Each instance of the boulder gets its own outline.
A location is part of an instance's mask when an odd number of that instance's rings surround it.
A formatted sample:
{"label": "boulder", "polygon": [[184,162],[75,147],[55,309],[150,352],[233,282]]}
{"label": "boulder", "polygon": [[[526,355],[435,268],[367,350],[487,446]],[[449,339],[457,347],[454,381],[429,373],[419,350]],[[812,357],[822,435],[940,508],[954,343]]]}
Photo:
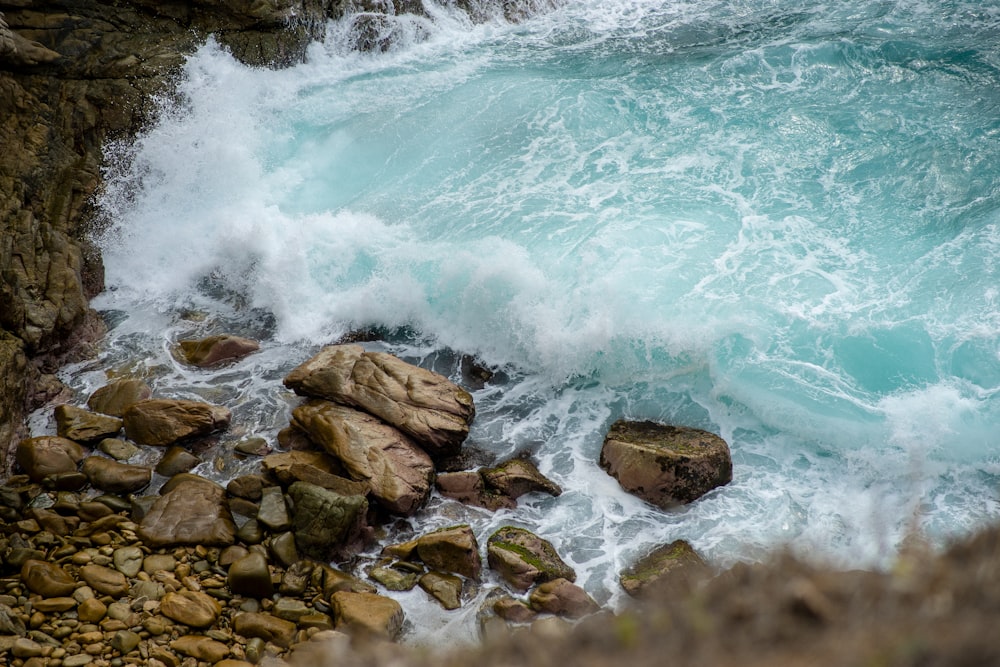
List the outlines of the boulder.
{"label": "boulder", "polygon": [[261,465],[262,471],[268,476],[273,478],[283,485],[288,486],[299,480],[295,473],[295,466],[309,467],[335,476],[344,470],[337,459],[324,452],[295,450],[268,455],[262,459]]}
{"label": "boulder", "polygon": [[236,528],[225,497],[225,491],[215,483],[193,475],[186,475],[168,491],[157,499],[143,518],[139,527],[139,534],[148,546],[157,547],[188,544],[227,546],[235,542]]}
{"label": "boulder", "polygon": [[169,447],[155,466],[156,473],[164,477],[172,477],[178,474],[188,472],[201,463],[201,459],[187,450],[180,446],[175,445]]}
{"label": "boulder", "polygon": [[110,383],[96,390],[89,398],[87,402],[88,407],[95,412],[116,417],[122,417],[127,409],[134,403],[151,398],[152,394],[151,388],[142,380],[134,379],[122,379]]}
{"label": "boulder", "polygon": [[531,607],[536,611],[564,616],[571,618],[579,618],[594,613],[600,609],[599,605],[579,586],[563,578],[558,578],[541,584],[532,592],[529,598]]}
{"label": "boulder", "polygon": [[508,596],[504,596],[494,602],[492,607],[497,616],[511,623],[529,623],[537,618],[538,613],[521,600]]}
{"label": "boulder", "polygon": [[530,492],[542,492],[558,497],[562,491],[560,487],[540,473],[534,463],[524,458],[513,458],[493,468],[482,469],[480,473],[487,487],[502,495],[515,499]]}
{"label": "boulder", "polygon": [[337,629],[359,635],[395,640],[401,631],[404,619],[403,609],[397,601],[372,593],[358,593],[346,591],[333,593],[331,600]]}
{"label": "boulder", "polygon": [[483,507],[492,511],[515,508],[517,504],[514,499],[497,493],[487,487],[483,478],[479,471],[460,471],[440,473],[436,476],[435,485],[441,495],[465,504]]}
{"label": "boulder", "polygon": [[148,467],[123,463],[101,456],[90,456],[83,461],[82,471],[87,477],[92,486],[108,493],[123,494],[133,493],[147,486],[151,482],[152,472]]}
{"label": "boulder", "polygon": [[148,399],[131,405],[124,414],[123,418],[126,435],[137,443],[156,446],[166,446],[185,439],[205,435],[228,427],[231,419],[231,413],[227,408],[197,401],[178,399]]}
{"label": "boulder", "polygon": [[324,401],[312,401],[293,410],[293,425],[308,434],[310,439],[338,459],[351,479],[365,483],[376,501],[390,512],[409,516],[416,512],[426,501],[430,493],[434,472],[433,463],[428,455],[400,431],[367,414],[351,408]]}
{"label": "boulder", "polygon": [[634,422],[619,420],[612,425],[604,441],[600,456],[600,465],[619,482],[623,489],[661,508],[666,509],[691,502],[716,487],[727,484],[732,478],[732,462],[728,445],[719,436],[703,430],[647,422]]}
{"label": "boulder", "polygon": [[294,641],[297,629],[295,624],[267,613],[248,612],[237,615],[233,620],[233,628],[237,634],[250,638],[257,637],[286,648]]}
{"label": "boulder", "polygon": [[294,482],[288,490],[293,503],[292,522],[296,545],[301,552],[317,560],[324,561],[334,560],[339,556],[352,553],[361,548],[368,538],[366,519],[369,504],[363,496],[346,496],[303,482]]}
{"label": "boulder", "polygon": [[619,580],[624,590],[633,597],[643,597],[653,591],[668,590],[673,586],[701,578],[711,573],[709,567],[687,541],[677,540],[669,544],[659,547],[640,559],[633,565],[621,572]]}
{"label": "boulder", "polygon": [[184,589],[176,592],[169,592],[160,600],[159,612],[172,620],[194,628],[207,628],[212,626],[220,616],[222,608],[219,602],[212,597],[203,592]]}
{"label": "boulder", "polygon": [[443,606],[446,610],[453,610],[461,607],[461,596],[464,583],[460,577],[450,574],[438,572],[429,572],[420,577],[419,582],[420,587]]}
{"label": "boulder", "polygon": [[255,341],[250,339],[228,334],[220,334],[196,340],[180,340],[179,345],[179,350],[183,360],[192,365],[205,368],[240,359],[258,350],[260,345]]}
{"label": "boulder", "polygon": [[575,572],[558,555],[554,547],[547,541],[522,528],[508,526],[499,529],[488,538],[487,549],[489,567],[498,572],[502,578],[518,591],[527,591],[533,584],[561,578],[575,581]]}
{"label": "boulder", "polygon": [[22,470],[34,481],[40,481],[50,475],[77,471],[78,464],[82,461],[85,456],[84,449],[74,441],[56,436],[39,436],[20,441],[15,452],[15,460]]}
{"label": "boulder", "polygon": [[285,385],[299,394],[321,398],[359,408],[376,416],[412,437],[433,457],[446,456],[457,453],[467,436],[475,411],[471,395],[441,375],[405,362],[388,353],[366,352],[360,345],[336,345],[324,348],[321,352],[292,371],[284,380]]}
{"label": "boulder", "polygon": [[482,566],[478,543],[470,525],[460,525],[436,530],[409,542],[388,546],[383,550],[383,554],[407,560],[418,559],[433,570],[459,574],[474,579],[478,579]]}
{"label": "boulder", "polygon": [[78,585],[76,579],[58,565],[45,561],[30,559],[23,563],[20,574],[21,580],[29,590],[45,598],[64,597],[70,595]]}
{"label": "boulder", "polygon": [[55,406],[54,413],[58,436],[81,442],[92,442],[117,435],[122,427],[122,420],[116,417],[101,414],[67,404]]}
{"label": "boulder", "polygon": [[229,567],[228,578],[229,587],[234,594],[255,598],[270,598],[274,592],[274,587],[266,558],[261,553],[251,552],[236,561]]}

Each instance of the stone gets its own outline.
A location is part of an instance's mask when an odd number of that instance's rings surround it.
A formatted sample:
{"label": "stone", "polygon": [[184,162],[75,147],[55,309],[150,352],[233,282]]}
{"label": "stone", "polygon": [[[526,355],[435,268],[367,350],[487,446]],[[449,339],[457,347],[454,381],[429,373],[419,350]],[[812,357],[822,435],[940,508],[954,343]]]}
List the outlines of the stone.
{"label": "stone", "polygon": [[209,434],[228,427],[231,419],[231,413],[227,408],[202,402],[180,399],[149,399],[133,403],[123,414],[125,433],[130,439],[140,444],[156,446],[167,446],[183,440]]}
{"label": "stone", "polygon": [[284,595],[295,596],[300,597],[304,595],[307,588],[312,580],[314,569],[314,564],[307,560],[300,560],[290,564],[282,575],[279,587],[279,591]]}
{"label": "stone", "polygon": [[10,652],[14,657],[23,659],[40,656],[42,655],[42,645],[31,639],[24,637],[20,637],[15,640]]}
{"label": "stone", "polygon": [[107,612],[107,607],[99,598],[90,598],[79,603],[77,610],[78,617],[81,622],[88,623],[96,623],[103,619]]}
{"label": "stone", "polygon": [[205,636],[195,635],[184,635],[170,642],[170,648],[175,652],[190,656],[200,661],[211,663],[217,663],[230,654],[229,647],[225,644]]}
{"label": "stone", "polygon": [[180,340],[179,345],[180,353],[184,361],[195,366],[206,368],[241,359],[259,349],[259,345],[256,341],[246,338],[228,334],[221,334],[195,340]]}
{"label": "stone", "polygon": [[467,436],[475,411],[471,395],[439,374],[407,363],[388,353],[366,352],[360,345],[336,345],[327,347],[292,371],[284,380],[284,385],[301,395],[312,396],[355,407],[376,416],[410,436],[433,457],[448,456],[458,452]]}
{"label": "stone", "polygon": [[121,630],[114,633],[109,643],[113,649],[124,655],[135,649],[138,645],[141,639],[140,635],[134,632],[127,630]]}
{"label": "stone", "polygon": [[447,610],[453,610],[461,607],[461,596],[464,583],[460,577],[446,573],[436,572],[429,572],[420,577],[419,586],[429,594]]}
{"label": "stone", "polygon": [[292,519],[296,545],[301,552],[317,560],[325,561],[334,560],[338,554],[351,553],[361,548],[367,538],[366,516],[368,509],[367,500],[360,496],[343,496],[304,482],[296,482],[289,488],[289,496],[293,499],[294,507]]}
{"label": "stone", "polygon": [[233,452],[246,456],[264,456],[272,453],[272,448],[264,438],[258,437],[253,437],[236,442],[233,446]]}
{"label": "stone", "polygon": [[127,546],[116,549],[112,555],[114,567],[125,576],[130,578],[134,578],[142,568],[144,558],[144,554],[141,548],[137,546]]}
{"label": "stone", "polygon": [[294,623],[276,617],[268,613],[252,612],[245,612],[233,617],[233,628],[236,633],[245,637],[256,637],[285,648],[291,645],[294,640],[297,629]]}
{"label": "stone", "polygon": [[274,536],[270,542],[270,551],[274,558],[285,567],[289,567],[300,560],[296,539],[296,534],[290,531]]}
{"label": "stone", "polygon": [[337,630],[344,631],[354,634],[394,640],[400,633],[404,620],[403,610],[399,603],[390,598],[370,593],[358,593],[340,590],[332,595],[331,600]]}
{"label": "stone", "polygon": [[115,438],[106,438],[98,443],[97,448],[103,453],[118,461],[125,461],[136,455],[140,450],[136,445],[126,440]]}
{"label": "stone", "polygon": [[381,584],[386,590],[399,592],[410,590],[416,586],[420,576],[419,572],[385,565],[379,565],[371,568],[368,573],[369,577]]}
{"label": "stone", "polygon": [[56,597],[64,597],[70,595],[77,586],[77,581],[61,567],[52,562],[30,559],[21,566],[21,581],[33,592],[45,598]]}
{"label": "stone", "polygon": [[373,585],[345,572],[327,565],[323,564],[318,566],[322,576],[322,585],[323,596],[329,601],[335,593],[342,591],[374,593],[376,589]]}
{"label": "stone", "polygon": [[235,542],[236,527],[225,498],[225,491],[216,483],[194,476],[184,477],[164,495],[158,498],[141,521],[138,531],[139,535],[149,546],[158,547],[185,544],[199,544],[209,546],[227,546]]}
{"label": "stone", "polygon": [[128,592],[129,584],[125,575],[114,569],[94,564],[89,564],[80,568],[80,576],[89,586],[99,593],[117,598],[123,596]]}
{"label": "stone", "polygon": [[82,472],[86,475],[92,486],[105,492],[119,494],[134,493],[149,485],[152,478],[152,472],[148,467],[123,463],[101,456],[90,456],[83,461]]}
{"label": "stone", "polygon": [[201,459],[182,447],[174,445],[168,448],[155,467],[155,472],[164,477],[172,477],[180,473],[188,472],[201,463]]}
{"label": "stone", "polygon": [[491,569],[497,571],[504,580],[518,591],[526,591],[535,583],[561,578],[571,581],[575,581],[575,571],[561,560],[552,544],[524,529],[509,526],[500,528],[489,537],[487,545],[488,562]]}
{"label": "stone", "polygon": [[310,439],[338,459],[351,479],[364,482],[377,502],[390,512],[409,516],[416,512],[426,501],[430,493],[434,472],[433,463],[428,455],[409,438],[395,428],[372,416],[351,408],[324,401],[311,401],[293,410],[293,425],[309,435]]}
{"label": "stone", "polygon": [[[0,603],[0,635],[7,635],[22,636],[26,634],[27,629],[24,622],[13,608],[4,603]],[[11,601],[12,605],[15,602]]]}
{"label": "stone", "polygon": [[15,454],[15,460],[22,470],[34,481],[38,482],[50,475],[61,473],[76,472],[79,463],[85,456],[84,449],[77,443],[71,440],[56,436],[39,436],[19,441]]}
{"label": "stone", "polygon": [[482,469],[480,473],[487,487],[499,494],[514,499],[531,492],[542,492],[558,497],[562,491],[560,487],[540,473],[535,465],[529,460],[522,458],[516,458],[507,461],[493,468]]}
{"label": "stone", "polygon": [[675,541],[657,548],[620,573],[619,580],[625,592],[634,597],[643,597],[651,592],[669,590],[671,586],[700,579],[710,573],[709,567],[688,542],[681,540]]}
{"label": "stone", "polygon": [[253,501],[259,501],[262,496],[263,488],[267,485],[263,476],[255,474],[241,476],[233,479],[226,485],[226,490],[229,495]]}
{"label": "stone", "polygon": [[213,625],[221,613],[222,609],[218,601],[205,593],[185,589],[179,591],[166,593],[160,602],[159,612],[174,621],[196,628],[207,628]]}
{"label": "stone", "polygon": [[222,567],[228,567],[237,561],[246,556],[250,553],[246,547],[238,544],[226,547],[220,552],[218,560],[218,565]]}
{"label": "stone", "polygon": [[456,472],[440,473],[436,476],[435,486],[444,497],[450,498],[462,503],[486,508],[492,511],[515,508],[517,504],[513,498],[493,492],[488,489],[482,476],[479,471],[460,471]]}
{"label": "stone", "polygon": [[269,455],[263,458],[260,466],[266,475],[275,479],[284,486],[289,486],[300,479],[291,472],[297,466],[308,466],[335,475],[342,472],[343,468],[335,458],[324,452],[314,451],[288,451]]}
{"label": "stone", "polygon": [[270,613],[279,618],[293,623],[298,625],[301,618],[313,612],[313,610],[302,601],[294,598],[284,597],[280,597],[275,601]]}
{"label": "stone", "polygon": [[549,613],[576,619],[594,613],[600,609],[599,605],[579,586],[561,577],[541,584],[531,592],[529,598],[531,607],[540,612]]}
{"label": "stone", "polygon": [[496,600],[493,604],[493,610],[500,618],[513,623],[530,623],[537,617],[538,613],[522,601],[508,596]]}
{"label": "stone", "polygon": [[58,436],[81,442],[91,442],[115,436],[122,429],[122,420],[116,417],[101,414],[67,404],[55,406],[54,413]]}
{"label": "stone", "polygon": [[266,558],[258,552],[251,552],[231,565],[228,574],[228,583],[233,594],[256,598],[268,598],[273,595],[274,591],[271,575]]}
{"label": "stone", "polygon": [[144,558],[142,568],[147,574],[154,575],[159,572],[173,572],[177,565],[177,560],[173,555],[167,554],[150,554]]}
{"label": "stone", "polygon": [[77,601],[72,597],[54,597],[36,601],[33,605],[34,610],[39,613],[58,613],[65,612],[77,607]]}
{"label": "stone", "polygon": [[122,417],[127,409],[133,404],[151,398],[152,392],[149,386],[141,380],[135,379],[121,379],[110,383],[96,390],[89,398],[87,402],[88,407],[95,412],[118,417]]}
{"label": "stone", "polygon": [[409,542],[387,547],[383,550],[383,554],[390,555],[405,559],[411,559],[415,556],[432,570],[454,573],[477,580],[483,567],[478,543],[470,526],[466,524],[438,529]]}
{"label": "stone", "polygon": [[259,510],[256,519],[274,533],[288,530],[291,526],[291,521],[283,492],[280,487],[267,487],[262,490]]}
{"label": "stone", "polygon": [[616,479],[625,490],[660,508],[665,509],[692,502],[714,488],[727,484],[732,480],[732,462],[728,445],[719,436],[703,430],[648,422],[634,422],[619,420],[612,425],[604,441],[600,456],[600,466]]}

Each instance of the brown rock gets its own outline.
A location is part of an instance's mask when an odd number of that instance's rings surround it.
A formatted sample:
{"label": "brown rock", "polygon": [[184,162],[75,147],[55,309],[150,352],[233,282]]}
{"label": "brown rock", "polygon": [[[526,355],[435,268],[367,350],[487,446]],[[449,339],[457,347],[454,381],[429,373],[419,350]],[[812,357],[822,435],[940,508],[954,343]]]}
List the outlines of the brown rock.
{"label": "brown rock", "polygon": [[226,490],[229,495],[253,501],[259,501],[262,496],[262,490],[267,484],[263,476],[252,474],[250,475],[244,475],[233,479],[226,485]]}
{"label": "brown rock", "polygon": [[100,456],[91,456],[84,460],[82,467],[82,471],[94,487],[109,493],[120,494],[126,494],[135,492],[147,486],[151,482],[152,472],[148,467],[121,463],[111,459]]}
{"label": "brown rock", "polygon": [[84,449],[74,441],[56,436],[39,436],[20,441],[17,447],[15,457],[17,463],[33,481],[40,481],[50,475],[77,471],[78,464],[85,456]]}
{"label": "brown rock", "polygon": [[504,597],[495,601],[493,605],[494,612],[501,618],[513,623],[529,623],[537,618],[538,613],[522,601],[511,597]]}
{"label": "brown rock", "polygon": [[189,590],[182,590],[175,592],[169,592],[161,599],[159,610],[161,614],[177,622],[196,628],[207,628],[215,623],[222,611],[220,604],[213,597],[201,592]]}
{"label": "brown rock", "polygon": [[478,471],[458,471],[460,472],[441,473],[436,476],[435,483],[437,489],[444,496],[466,504],[482,507],[495,511],[499,509],[512,509],[518,505],[512,497],[489,491],[482,476]]}
{"label": "brown rock", "polygon": [[439,529],[422,536],[411,542],[386,547],[383,553],[405,559],[410,559],[415,555],[432,570],[455,573],[469,578],[478,579],[482,566],[478,543],[472,530],[468,524]]}
{"label": "brown rock", "polygon": [[404,619],[402,607],[395,600],[375,594],[342,591],[333,594],[331,601],[336,622],[336,629],[362,635],[390,639],[395,639],[401,631]]}
{"label": "brown rock", "polygon": [[91,442],[117,435],[122,427],[122,420],[116,417],[100,414],[66,404],[55,406],[54,412],[57,428],[57,434],[62,437],[81,442]]}
{"label": "brown rock", "polygon": [[653,422],[630,422],[621,420],[612,425],[605,439],[600,456],[600,465],[619,482],[624,489],[657,506],[666,509],[695,500],[714,488],[728,483],[732,478],[732,463],[728,445],[718,436],[702,430],[658,424]]}
{"label": "brown rock", "polygon": [[324,452],[296,450],[292,451],[272,454],[264,457],[261,463],[261,467],[265,474],[277,480],[283,485],[288,486],[300,479],[292,473],[296,466],[304,466],[311,467],[330,474],[337,474],[342,473],[343,469],[337,459]]}
{"label": "brown rock", "polygon": [[235,541],[236,527],[225,499],[225,493],[221,486],[189,474],[164,495],[158,498],[143,518],[139,527],[139,534],[148,545],[156,547],[183,544],[193,544],[227,546]]}
{"label": "brown rock", "polygon": [[494,468],[481,469],[480,473],[486,485],[500,494],[515,499],[525,494],[533,492],[541,492],[556,496],[560,495],[562,491],[560,487],[540,473],[537,468],[531,461],[521,458],[516,458],[507,461]]}
{"label": "brown rock", "polygon": [[227,408],[197,401],[178,399],[148,399],[133,404],[126,411],[123,417],[126,435],[137,443],[158,446],[166,446],[185,439],[204,435],[227,428],[231,419],[231,413]]}
{"label": "brown rock", "polygon": [[565,579],[559,578],[541,584],[532,592],[529,599],[532,608],[538,611],[565,616],[572,618],[579,618],[598,611],[600,607],[582,588]]}
{"label": "brown rock", "polygon": [[513,527],[499,528],[489,539],[487,545],[489,566],[496,571],[512,586],[518,590],[527,590],[532,584],[560,578],[575,580],[575,571],[563,562],[549,542],[524,529]]}
{"label": "brown rock", "polygon": [[87,564],[80,569],[80,576],[89,586],[99,593],[117,598],[127,594],[129,587],[129,583],[125,575],[114,569],[94,564]]}
{"label": "brown rock", "polygon": [[192,365],[205,368],[240,359],[258,350],[260,345],[254,340],[227,334],[211,336],[197,340],[180,340],[179,346],[182,357],[188,363]]}
{"label": "brown rock", "polygon": [[638,560],[635,564],[623,571],[620,576],[620,584],[630,596],[641,597],[652,591],[668,590],[674,586],[706,576],[710,571],[707,565],[685,540],[677,540],[669,544],[660,547]]}
{"label": "brown rock", "polygon": [[238,560],[231,565],[228,574],[228,583],[233,594],[256,598],[268,598],[273,595],[274,591],[271,575],[266,558],[258,552],[252,552]]}
{"label": "brown rock", "polygon": [[146,383],[137,379],[122,379],[110,383],[96,390],[90,397],[87,402],[88,407],[95,412],[121,417],[132,404],[148,399],[152,396],[152,391]]}
{"label": "brown rock", "polygon": [[28,559],[21,567],[21,581],[33,592],[45,598],[65,597],[71,594],[77,586],[77,581],[61,567],[53,563],[33,559]]}
{"label": "brown rock", "polygon": [[293,424],[340,461],[350,478],[365,483],[370,489],[371,495],[384,507],[391,512],[407,515],[413,514],[424,504],[430,493],[434,470],[433,464],[429,456],[398,430],[371,416],[353,409],[324,401],[313,401],[295,409]]}
{"label": "brown rock", "polygon": [[313,396],[357,407],[378,417],[412,437],[432,456],[447,456],[457,452],[467,436],[475,411],[471,395],[442,376],[402,361],[390,354],[366,351],[359,345],[339,345],[326,347],[318,354],[292,371],[284,380],[285,385],[301,395]]}
{"label": "brown rock", "polygon": [[188,472],[200,463],[202,460],[182,447],[174,445],[168,448],[155,467],[155,471],[160,475],[166,477],[171,477],[181,473]]}
{"label": "brown rock", "polygon": [[190,656],[200,661],[211,663],[217,663],[230,654],[229,647],[223,643],[206,636],[194,635],[186,635],[170,642],[170,648],[175,652]]}
{"label": "brown rock", "polygon": [[419,582],[420,587],[433,597],[447,610],[453,610],[461,607],[461,598],[463,583],[461,578],[454,575],[438,572],[429,572],[420,577]]}
{"label": "brown rock", "polygon": [[96,623],[102,620],[107,613],[107,606],[96,597],[87,599],[80,603],[77,610],[79,620],[84,623]]}
{"label": "brown rock", "polygon": [[266,613],[247,612],[237,615],[233,620],[233,627],[236,633],[245,637],[258,637],[279,646],[287,648],[294,641],[297,629],[295,624]]}

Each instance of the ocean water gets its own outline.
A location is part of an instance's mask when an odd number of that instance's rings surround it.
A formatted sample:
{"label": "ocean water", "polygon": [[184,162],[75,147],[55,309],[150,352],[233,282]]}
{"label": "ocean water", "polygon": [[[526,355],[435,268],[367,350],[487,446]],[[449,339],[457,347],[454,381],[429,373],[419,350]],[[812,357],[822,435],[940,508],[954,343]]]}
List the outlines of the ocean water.
{"label": "ocean water", "polygon": [[[427,0],[427,16],[389,19],[385,52],[354,52],[355,18],[334,23],[304,64],[279,72],[244,67],[211,42],[190,58],[174,96],[161,100],[159,120],[138,138],[110,147],[100,205],[108,290],[94,302],[113,326],[100,360],[69,368],[66,379],[83,395],[121,372],[143,375],[161,395],[206,398],[233,407],[233,436],[275,435],[297,401],[279,380],[320,346],[358,328],[378,328],[387,340],[371,344],[460,379],[458,357],[469,353],[499,373],[475,394],[478,412],[469,443],[499,458],[526,451],[565,491],[561,497],[524,497],[518,510],[493,514],[436,498],[426,510],[396,527],[403,534],[470,521],[482,541],[500,524],[524,525],[552,541],[593,597],[614,607],[624,602],[616,573],[651,547],[682,537],[720,568],[783,548],[846,567],[890,567],[902,541],[913,532],[940,546],[1000,517],[1000,275],[1000,2],[948,0],[567,0],[513,24],[485,4],[483,22]],[[721,434],[733,448],[734,481],[686,508],[664,513],[626,494],[596,465],[603,434],[621,416],[695,426]],[[220,371],[191,371],[169,355],[176,340],[225,331],[260,338],[262,351]],[[403,596],[412,640],[474,633],[475,602],[456,612],[437,611],[420,590]],[[222,480],[254,465],[223,457],[224,443],[198,470]]]}

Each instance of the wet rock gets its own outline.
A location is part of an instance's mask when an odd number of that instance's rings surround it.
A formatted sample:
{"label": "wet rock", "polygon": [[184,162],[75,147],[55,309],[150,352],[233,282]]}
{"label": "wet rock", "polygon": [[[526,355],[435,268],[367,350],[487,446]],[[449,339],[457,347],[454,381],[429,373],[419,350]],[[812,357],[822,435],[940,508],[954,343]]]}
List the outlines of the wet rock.
{"label": "wet rock", "polygon": [[411,569],[395,567],[391,565],[380,565],[371,568],[369,571],[369,577],[376,581],[388,590],[398,592],[411,590],[416,586],[420,577],[420,573]]}
{"label": "wet rock", "polygon": [[112,559],[115,569],[122,573],[126,577],[132,578],[136,577],[142,567],[144,556],[142,549],[137,546],[125,546],[115,550],[112,555]]}
{"label": "wet rock", "polygon": [[514,623],[529,623],[537,618],[538,613],[522,601],[508,596],[495,600],[492,607],[495,614],[505,620]]}
{"label": "wet rock", "polygon": [[107,612],[107,607],[99,598],[90,598],[80,603],[77,609],[78,618],[81,622],[88,623],[96,623],[102,620],[105,616]]}
{"label": "wet rock", "polygon": [[115,438],[108,438],[100,441],[97,447],[101,452],[116,460],[121,461],[127,460],[139,452],[139,448],[132,443],[126,440]]}
{"label": "wet rock", "polygon": [[290,531],[274,536],[270,542],[270,551],[274,558],[285,567],[289,567],[294,563],[300,560],[295,533]]}
{"label": "wet rock", "polygon": [[283,595],[302,596],[311,581],[314,570],[314,565],[310,562],[305,560],[301,560],[293,563],[286,569],[281,578],[279,589]]}
{"label": "wet rock", "polygon": [[183,544],[193,544],[227,546],[235,541],[236,527],[225,499],[225,492],[218,484],[189,474],[177,484],[171,486],[171,490],[157,499],[142,520],[138,531],[140,536],[148,545],[156,547]]}
{"label": "wet rock", "polygon": [[376,589],[373,585],[358,578],[350,574],[324,564],[319,566],[319,571],[322,576],[322,584],[323,596],[329,600],[336,593],[341,591],[374,593]]}
{"label": "wet rock", "polygon": [[95,412],[118,417],[122,417],[127,409],[133,404],[150,398],[152,394],[150,387],[143,381],[136,379],[122,379],[110,383],[96,390],[90,397],[87,402],[88,407]]}
{"label": "wet rock", "polygon": [[426,501],[430,493],[434,472],[433,464],[429,456],[400,431],[369,415],[354,409],[323,401],[313,401],[293,410],[294,425],[309,435],[310,439],[339,460],[350,478],[366,483],[373,497],[390,512],[406,515],[414,514]]}
{"label": "wet rock", "polygon": [[600,609],[599,605],[579,586],[565,579],[559,578],[540,584],[529,596],[531,607],[537,611],[564,616],[575,619],[594,613]]}
{"label": "wet rock", "polygon": [[256,637],[286,648],[294,641],[297,629],[295,624],[266,613],[247,612],[237,615],[233,620],[233,628],[236,633],[245,637]]}
{"label": "wet rock", "polygon": [[439,473],[436,478],[435,483],[437,490],[444,496],[465,504],[483,507],[492,511],[500,509],[512,509],[518,505],[513,498],[489,491],[482,476],[479,471],[458,471],[460,472]]}
{"label": "wet rock", "polygon": [[258,350],[260,345],[255,341],[250,339],[228,334],[222,334],[195,340],[180,340],[179,345],[180,353],[185,361],[192,365],[205,368],[240,359]]}
{"label": "wet rock", "polygon": [[246,456],[264,456],[270,454],[272,449],[266,440],[260,437],[255,437],[239,441],[233,447],[233,452]]}
{"label": "wet rock", "polygon": [[466,438],[475,412],[473,401],[470,394],[440,375],[405,362],[390,354],[366,351],[359,345],[340,345],[325,347],[321,352],[292,371],[284,380],[285,385],[301,395],[313,396],[356,407],[376,416],[414,438],[431,456],[447,456],[457,452]]}
{"label": "wet rock", "polygon": [[24,622],[18,615],[15,610],[6,604],[0,603],[0,635],[7,635],[24,636],[27,630]]}
{"label": "wet rock", "polygon": [[270,570],[266,559],[261,553],[252,552],[231,564],[228,574],[228,584],[234,594],[255,598],[269,598],[274,592]]}
{"label": "wet rock", "polygon": [[125,412],[123,416],[126,435],[137,443],[156,446],[166,446],[185,439],[204,435],[227,428],[231,419],[231,413],[227,408],[197,401],[178,399],[148,399],[133,404]]}
{"label": "wet rock", "polygon": [[487,487],[502,495],[515,499],[525,494],[533,492],[542,492],[558,497],[562,492],[560,487],[540,473],[537,468],[531,461],[521,458],[516,458],[507,461],[494,468],[481,469],[480,473]]}
{"label": "wet rock", "polygon": [[279,618],[293,623],[299,625],[301,619],[314,611],[301,600],[287,597],[280,597],[275,602],[270,613]]}
{"label": "wet rock", "polygon": [[23,565],[21,569],[21,581],[33,592],[46,598],[69,596],[77,586],[76,580],[61,567],[53,563],[39,560],[29,559]]}
{"label": "wet rock", "polygon": [[464,583],[460,577],[446,573],[436,572],[429,572],[420,577],[419,586],[435,599],[447,610],[453,610],[461,607],[461,595]]}
{"label": "wet rock", "polygon": [[40,481],[50,475],[62,473],[76,472],[78,464],[85,456],[84,449],[74,441],[56,436],[39,436],[20,441],[16,449],[15,460],[24,472],[34,481]]}
{"label": "wet rock", "polygon": [[364,636],[371,636],[389,639],[395,639],[401,631],[404,619],[402,607],[394,600],[376,594],[341,591],[333,594],[331,598],[336,624],[336,629]]}
{"label": "wet rock", "polygon": [[173,651],[192,657],[200,661],[211,663],[217,663],[230,654],[229,647],[223,643],[206,636],[196,635],[185,635],[169,643]]}
{"label": "wet rock", "polygon": [[291,521],[283,492],[280,487],[267,487],[262,490],[262,495],[257,516],[257,520],[273,532],[287,531],[291,526]]}
{"label": "wet rock", "polygon": [[297,466],[305,466],[317,469],[324,472],[335,475],[343,472],[343,468],[335,458],[324,452],[312,451],[290,451],[265,456],[261,463],[261,468],[266,475],[275,479],[283,485],[288,486],[299,480],[292,472]]}
{"label": "wet rock", "polygon": [[521,591],[529,589],[533,584],[560,578],[575,581],[575,572],[561,560],[551,543],[524,529],[513,527],[503,527],[490,536],[487,546],[489,566],[514,588]]}
{"label": "wet rock", "polygon": [[438,529],[409,542],[387,547],[383,550],[384,554],[404,559],[418,558],[432,570],[454,573],[474,579],[478,579],[482,566],[478,543],[469,524]]}
{"label": "wet rock", "polygon": [[361,481],[356,481],[340,475],[331,474],[311,466],[294,464],[288,468],[288,475],[295,480],[309,483],[332,491],[342,495],[368,495],[370,488],[367,482]]}
{"label": "wet rock", "polygon": [[99,593],[117,598],[127,594],[130,585],[125,575],[114,569],[94,564],[89,564],[80,568],[80,577],[93,589]]}
{"label": "wet rock", "polygon": [[165,477],[172,477],[180,473],[188,472],[201,463],[201,459],[180,446],[170,446],[160,459],[155,468],[156,473]]}
{"label": "wet rock", "polygon": [[669,544],[660,547],[643,557],[620,574],[620,583],[628,594],[635,597],[641,597],[652,591],[668,589],[674,585],[706,576],[709,572],[708,566],[685,540],[677,540]]}
{"label": "wet rock", "polygon": [[228,567],[250,553],[247,548],[239,544],[235,544],[225,548],[220,552],[217,563],[222,567]]}
{"label": "wet rock", "polygon": [[226,485],[226,490],[229,495],[253,501],[259,501],[262,496],[262,490],[267,484],[261,475],[251,474],[253,475],[244,475],[233,479]]}
{"label": "wet rock", "polygon": [[295,505],[292,520],[296,544],[301,552],[317,560],[325,561],[334,560],[337,554],[351,553],[362,546],[367,536],[366,517],[368,506],[367,500],[360,496],[343,496],[304,482],[295,482],[288,491]]}
{"label": "wet rock", "polygon": [[64,404],[55,407],[54,412],[58,436],[81,442],[91,442],[115,436],[122,429],[122,420],[116,417],[101,414],[70,405]]}
{"label": "wet rock", "polygon": [[105,492],[119,494],[135,492],[147,486],[151,482],[152,472],[148,467],[121,463],[112,459],[99,456],[91,456],[84,460],[82,467],[82,471],[87,477],[91,485]]}
{"label": "wet rock", "polygon": [[619,482],[623,489],[661,508],[666,509],[695,500],[714,488],[729,483],[732,478],[732,463],[728,445],[717,435],[697,429],[678,427],[650,422],[632,422],[621,420],[612,425],[605,439],[600,456],[600,465]]}
{"label": "wet rock", "polygon": [[218,601],[203,592],[188,590],[182,590],[174,592],[169,592],[160,600],[159,612],[168,618],[180,623],[196,628],[207,628],[213,625],[220,616],[222,609]]}

